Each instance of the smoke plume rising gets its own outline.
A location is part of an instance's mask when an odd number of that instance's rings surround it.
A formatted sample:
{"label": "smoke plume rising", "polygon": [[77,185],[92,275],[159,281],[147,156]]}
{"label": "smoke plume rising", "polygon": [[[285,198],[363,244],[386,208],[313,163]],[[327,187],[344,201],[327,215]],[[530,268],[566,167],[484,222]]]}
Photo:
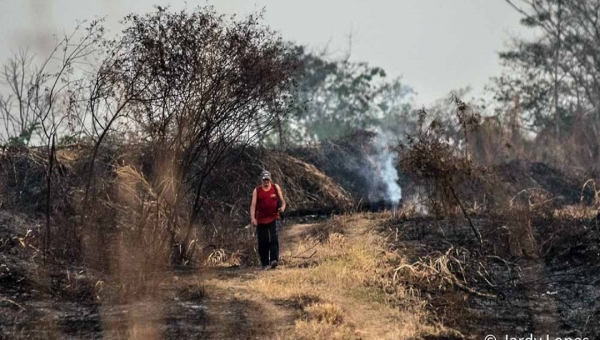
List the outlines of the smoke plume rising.
{"label": "smoke plume rising", "polygon": [[399,176],[396,168],[397,158],[397,154],[390,149],[392,144],[392,138],[383,132],[378,131],[374,141],[376,153],[370,157],[375,165],[376,174],[385,186],[386,201],[394,207],[397,207],[402,197],[402,193],[400,185],[398,184]]}

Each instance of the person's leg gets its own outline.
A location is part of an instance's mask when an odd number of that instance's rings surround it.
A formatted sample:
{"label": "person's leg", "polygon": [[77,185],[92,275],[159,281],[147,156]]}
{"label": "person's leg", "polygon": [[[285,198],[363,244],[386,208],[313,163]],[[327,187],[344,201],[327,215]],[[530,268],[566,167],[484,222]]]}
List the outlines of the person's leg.
{"label": "person's leg", "polygon": [[277,221],[274,221],[267,226],[269,226],[270,246],[270,262],[272,266],[275,260],[276,261],[275,266],[276,266],[279,260],[279,243],[278,238]]}
{"label": "person's leg", "polygon": [[257,237],[258,245],[258,251],[262,267],[263,266],[269,266],[269,248],[270,244],[269,239],[269,225],[259,224],[256,228]]}

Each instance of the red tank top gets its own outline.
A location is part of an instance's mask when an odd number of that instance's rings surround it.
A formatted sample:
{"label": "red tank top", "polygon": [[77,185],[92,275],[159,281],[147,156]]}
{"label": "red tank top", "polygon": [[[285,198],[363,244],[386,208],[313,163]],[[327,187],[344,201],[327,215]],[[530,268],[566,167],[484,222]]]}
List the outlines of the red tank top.
{"label": "red tank top", "polygon": [[266,191],[260,186],[256,188],[257,196],[256,208],[256,212],[255,216],[258,224],[267,224],[279,219],[279,215],[277,205],[278,201],[277,192],[275,188],[274,184],[271,184],[271,188]]}

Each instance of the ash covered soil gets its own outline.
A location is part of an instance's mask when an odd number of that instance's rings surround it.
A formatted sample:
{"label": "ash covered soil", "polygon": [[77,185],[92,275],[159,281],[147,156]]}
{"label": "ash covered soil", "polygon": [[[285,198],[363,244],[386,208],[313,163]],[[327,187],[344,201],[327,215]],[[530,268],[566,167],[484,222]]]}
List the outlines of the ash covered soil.
{"label": "ash covered soil", "polygon": [[[207,306],[219,306],[223,313],[230,314],[229,319],[239,323],[240,334],[252,334],[243,329],[244,317],[251,310],[256,311],[256,307],[242,300],[237,301],[211,294],[209,303],[201,281],[212,274],[206,270],[195,268],[182,268],[163,273],[164,278],[155,292],[145,299],[130,301],[105,294],[105,278],[81,268],[72,267],[62,268],[56,266],[45,268],[43,262],[27,257],[35,251],[28,251],[26,241],[27,229],[23,228],[28,221],[3,211],[0,215],[0,238],[2,246],[0,250],[0,339],[118,339],[129,338],[142,339],[223,338],[215,335],[214,327],[207,325]],[[241,268],[232,268],[236,273]]]}
{"label": "ash covered soil", "polygon": [[[589,220],[571,228],[579,231],[574,238],[548,248],[541,257],[510,257],[510,249],[503,249],[499,243],[486,242],[483,247],[475,246],[476,241],[466,221],[413,218],[393,217],[380,224],[378,232],[387,239],[392,249],[407,256],[415,263],[445,255],[450,260],[447,266],[456,277],[459,284],[440,286],[433,276],[422,282],[410,282],[428,302],[428,308],[436,318],[447,326],[459,330],[467,339],[492,334],[553,334],[557,336],[597,338],[600,334],[600,269],[598,253],[598,230],[587,226],[595,221]],[[55,267],[55,273],[44,279],[33,280],[36,274],[42,277],[40,265],[33,266],[30,259],[20,257],[14,248],[23,247],[17,237],[16,243],[4,242],[1,258],[4,265],[1,278],[0,329],[2,339],[39,339],[56,338],[85,339],[154,338],[253,339],[272,338],[274,333],[294,325],[294,312],[284,304],[272,304],[244,289],[245,285],[264,273],[253,268],[235,267],[180,269],[167,273],[154,299],[133,302],[96,299],[102,292],[94,275],[72,267],[69,274]],[[484,235],[498,229],[508,238],[508,233],[502,225],[495,226],[494,219],[473,219]],[[286,230],[285,238],[291,245],[300,233],[307,233],[314,225],[295,225]],[[202,283],[215,280],[236,282],[227,290]],[[3,214],[1,228],[3,237],[7,237],[7,215]]]}
{"label": "ash covered soil", "polygon": [[[480,188],[487,185],[487,198],[507,200],[511,204],[501,209],[482,209],[486,199],[484,195],[464,207],[469,218],[458,210],[453,217],[444,216],[398,217],[389,220],[380,230],[393,245],[394,249],[407,255],[416,263],[429,265],[441,276],[450,272],[453,276],[454,284],[440,285],[438,280],[432,279],[415,285],[429,300],[429,308],[446,324],[457,328],[464,334],[479,337],[487,335],[525,337],[530,335],[569,338],[600,338],[600,224],[597,198],[599,193],[585,184],[594,183],[585,176],[570,176],[541,163],[512,162],[493,169],[482,178],[475,179],[476,185],[467,185],[462,196],[485,191]],[[481,234],[481,243],[477,237],[474,228]]]}
{"label": "ash covered soil", "polygon": [[[53,265],[46,268],[42,260],[30,256],[39,253],[28,244],[28,239],[38,232],[28,229],[37,222],[22,215],[0,211],[0,261],[2,270],[0,274],[0,339],[221,339],[262,339],[272,337],[274,333],[293,326],[296,307],[284,307],[285,303],[270,304],[260,296],[245,289],[247,283],[264,275],[264,271],[249,266],[182,267],[161,273],[162,279],[155,291],[141,299],[109,291],[107,281],[114,279],[91,272],[82,267],[62,267]],[[300,234],[310,233],[312,225],[301,219],[304,223],[287,228],[282,237],[286,249],[294,246]],[[235,282],[236,290],[229,285],[214,285],[209,282]]]}
{"label": "ash covered soil", "polygon": [[[511,335],[517,336],[529,334],[591,339],[600,337],[600,232],[595,220],[583,220],[576,224],[564,224],[575,235],[563,238],[558,244],[543,244],[541,256],[511,256],[509,247],[510,230],[493,219],[473,219],[474,224],[483,231],[484,246],[475,246],[476,240],[467,221],[424,219],[390,221],[381,231],[388,234],[396,249],[409,255],[413,261],[418,262],[424,259],[446,259],[448,267],[461,285],[443,288],[424,282],[414,285],[429,299],[429,308],[448,325],[452,326],[471,336],[482,337],[489,334],[498,336]],[[497,233],[495,242],[486,241],[486,234]],[[542,230],[549,229],[547,221],[536,221],[548,228],[538,228]]]}

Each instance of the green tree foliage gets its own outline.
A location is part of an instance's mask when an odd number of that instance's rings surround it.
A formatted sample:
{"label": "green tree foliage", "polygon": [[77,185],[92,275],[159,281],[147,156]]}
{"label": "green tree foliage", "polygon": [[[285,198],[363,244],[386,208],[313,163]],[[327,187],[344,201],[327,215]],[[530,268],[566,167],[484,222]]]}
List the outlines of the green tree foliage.
{"label": "green tree foliage", "polygon": [[29,127],[21,131],[21,132],[18,136],[10,137],[8,141],[8,146],[19,146],[26,147],[28,146],[35,131],[40,129],[40,127],[39,123],[35,122],[29,125]]}
{"label": "green tree foliage", "polygon": [[591,113],[600,118],[600,35],[598,31],[598,23],[600,19],[600,0],[505,0],[523,15],[522,24],[535,32],[536,38],[532,39],[513,38],[509,50],[499,54],[506,72],[494,80],[492,88],[500,102],[508,104],[518,102],[526,120],[538,131],[544,128],[552,128],[558,136],[561,129],[568,128],[578,115]]}
{"label": "green tree foliage", "polygon": [[385,71],[381,68],[371,66],[364,62],[353,62],[346,58],[339,60],[329,58],[324,54],[308,53],[304,47],[298,46],[295,51],[301,66],[296,80],[295,101],[296,105],[287,120],[281,124],[278,135],[269,136],[272,144],[278,137],[282,143],[293,144],[319,141],[339,138],[355,131],[384,126],[390,130],[400,133],[404,127],[412,107],[412,89],[402,83],[399,79],[387,80]]}

